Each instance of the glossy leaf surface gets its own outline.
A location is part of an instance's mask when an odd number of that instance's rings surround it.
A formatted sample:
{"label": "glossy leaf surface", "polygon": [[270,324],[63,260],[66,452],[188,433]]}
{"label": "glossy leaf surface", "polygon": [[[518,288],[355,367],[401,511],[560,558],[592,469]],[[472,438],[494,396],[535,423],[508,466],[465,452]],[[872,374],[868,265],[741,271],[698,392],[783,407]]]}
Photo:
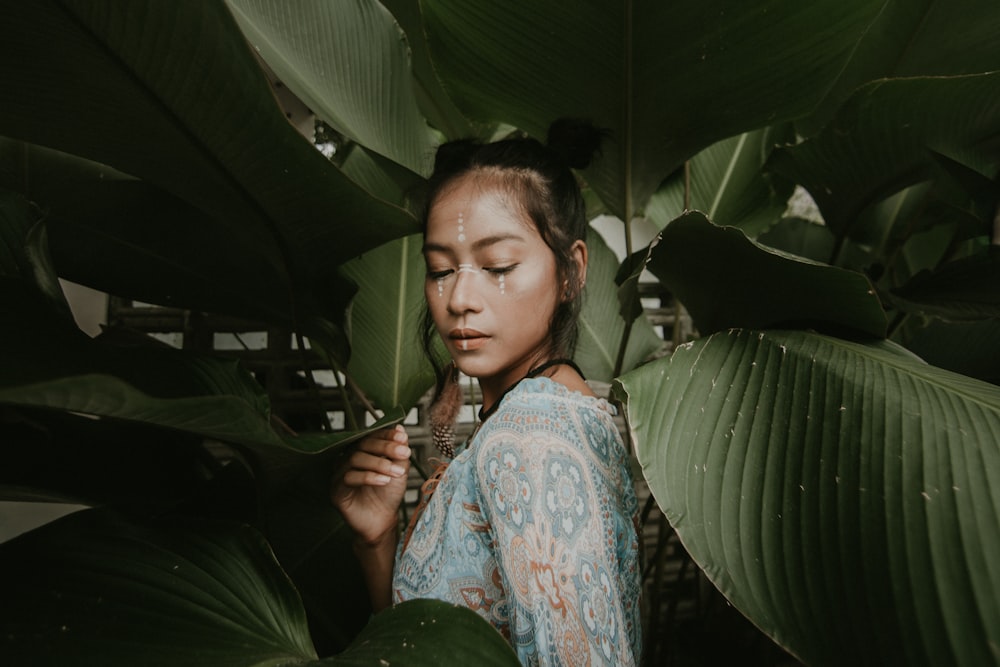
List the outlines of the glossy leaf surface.
{"label": "glossy leaf surface", "polygon": [[352,348],[352,356],[347,370],[378,406],[400,406],[409,410],[434,383],[434,375],[424,354],[420,337],[425,306],[424,287],[426,271],[422,253],[422,236],[415,235],[391,242],[345,265],[345,273],[363,287],[352,305],[349,318]]}
{"label": "glossy leaf surface", "polygon": [[320,0],[291,3],[276,3],[257,0],[227,0],[243,32],[283,83],[319,117],[350,139],[407,167],[417,173],[426,175],[433,152],[433,137],[417,107],[406,42],[403,34],[388,10],[374,0],[358,2],[327,2]]}
{"label": "glossy leaf surface", "polygon": [[1000,631],[1000,506],[995,493],[1000,476],[1000,388],[927,365],[890,343],[864,345],[804,332],[727,331],[679,348],[672,357],[646,366],[621,378],[628,421],[649,486],[691,555],[732,603],[779,643],[810,665],[866,664],[971,665],[995,664]]}

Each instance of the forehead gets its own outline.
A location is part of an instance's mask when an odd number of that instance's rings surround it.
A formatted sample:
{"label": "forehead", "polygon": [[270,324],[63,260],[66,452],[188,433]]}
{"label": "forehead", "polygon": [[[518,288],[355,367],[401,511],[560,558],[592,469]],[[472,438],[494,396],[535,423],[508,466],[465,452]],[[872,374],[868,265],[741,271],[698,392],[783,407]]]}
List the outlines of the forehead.
{"label": "forehead", "polygon": [[466,235],[471,239],[473,235],[483,235],[499,233],[513,233],[541,241],[541,237],[531,219],[508,188],[494,179],[472,173],[461,177],[438,194],[428,212],[426,236],[433,239],[455,236],[458,224],[464,225]]}

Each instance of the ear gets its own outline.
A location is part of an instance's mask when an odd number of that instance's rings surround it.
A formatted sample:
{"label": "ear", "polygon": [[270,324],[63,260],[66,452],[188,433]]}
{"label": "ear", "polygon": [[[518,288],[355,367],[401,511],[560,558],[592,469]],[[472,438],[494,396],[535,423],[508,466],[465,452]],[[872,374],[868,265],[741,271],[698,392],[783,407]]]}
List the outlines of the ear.
{"label": "ear", "polygon": [[583,240],[577,240],[572,245],[570,251],[571,260],[576,267],[575,276],[576,284],[568,284],[566,288],[566,299],[570,300],[577,297],[583,289],[586,281],[588,258],[588,250],[586,244]]}

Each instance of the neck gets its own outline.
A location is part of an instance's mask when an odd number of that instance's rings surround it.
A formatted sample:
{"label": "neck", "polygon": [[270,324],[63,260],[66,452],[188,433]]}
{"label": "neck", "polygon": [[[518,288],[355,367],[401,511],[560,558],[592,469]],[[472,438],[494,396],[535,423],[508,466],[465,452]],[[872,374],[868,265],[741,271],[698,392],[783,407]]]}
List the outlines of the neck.
{"label": "neck", "polygon": [[498,390],[496,383],[485,382],[480,379],[480,385],[483,395],[483,405],[479,412],[479,416],[481,421],[489,417],[496,409],[501,399],[523,379],[528,378],[554,375],[562,366],[568,366],[583,381],[583,375],[579,368],[570,358],[554,358],[534,365],[520,377]]}

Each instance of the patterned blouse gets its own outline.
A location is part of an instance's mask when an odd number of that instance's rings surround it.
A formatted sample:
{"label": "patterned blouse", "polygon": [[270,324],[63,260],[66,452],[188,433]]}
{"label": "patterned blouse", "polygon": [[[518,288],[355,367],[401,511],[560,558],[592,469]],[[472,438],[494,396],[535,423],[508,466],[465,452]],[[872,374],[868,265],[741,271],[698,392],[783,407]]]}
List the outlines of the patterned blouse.
{"label": "patterned blouse", "polygon": [[392,590],[396,603],[413,598],[435,598],[466,605],[488,620],[510,641],[523,665],[635,665],[640,655],[640,574],[637,559],[637,503],[627,455],[612,417],[616,410],[606,400],[585,396],[547,378],[524,379],[505,396],[468,445],[457,448],[456,455],[424,498],[398,550]]}

